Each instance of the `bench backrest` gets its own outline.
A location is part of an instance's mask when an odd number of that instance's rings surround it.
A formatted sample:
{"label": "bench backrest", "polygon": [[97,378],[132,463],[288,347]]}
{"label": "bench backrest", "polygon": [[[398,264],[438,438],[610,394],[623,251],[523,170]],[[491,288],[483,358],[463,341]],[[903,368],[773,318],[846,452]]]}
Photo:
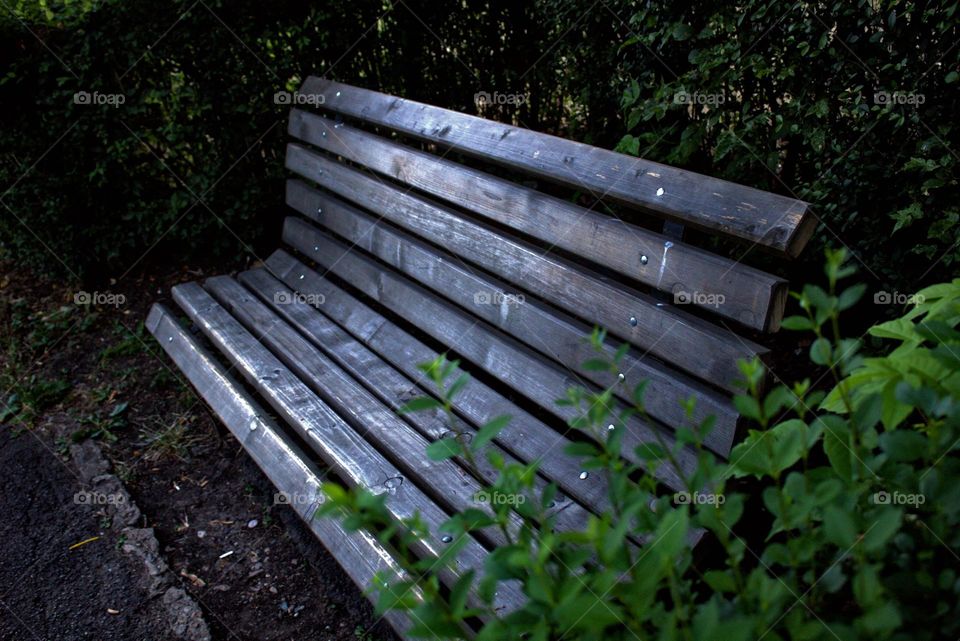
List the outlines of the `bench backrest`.
{"label": "bench backrest", "polygon": [[[291,112],[286,166],[301,177],[287,182],[287,203],[322,229],[292,217],[285,222],[284,240],[330,273],[502,383],[547,414],[570,418],[553,403],[570,385],[628,383],[617,388],[618,401],[628,405],[633,382],[649,379],[645,400],[652,423],[632,419],[631,428],[641,441],[652,433],[669,437],[675,428],[689,423],[680,401],[696,397],[696,417],[717,416],[705,445],[723,457],[730,452],[738,418],[728,398],[738,376],[737,359],[764,355],[767,350],[744,335],[778,329],[786,298],[786,283],[782,279],[683,241],[674,230],[650,230],[645,218],[616,217],[548,193],[534,178],[591,194],[597,200],[725,237],[737,239],[794,257],[810,237],[814,224],[805,202],[509,125],[311,76],[299,92],[322,97],[321,114],[294,108]],[[608,329],[608,356],[621,341],[631,344],[617,375],[583,366],[596,355],[584,338],[595,324]]]}

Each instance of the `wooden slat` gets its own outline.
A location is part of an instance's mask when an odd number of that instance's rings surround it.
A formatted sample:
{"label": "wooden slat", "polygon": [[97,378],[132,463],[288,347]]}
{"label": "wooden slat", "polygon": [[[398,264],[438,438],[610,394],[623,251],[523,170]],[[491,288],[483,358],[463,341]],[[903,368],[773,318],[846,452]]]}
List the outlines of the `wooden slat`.
{"label": "wooden slat", "polygon": [[703,380],[727,387],[741,375],[736,361],[766,352],[763,347],[672,306],[660,305],[649,296],[605,282],[585,268],[541,251],[527,243],[504,236],[485,226],[467,220],[450,209],[369,177],[356,170],[328,159],[299,145],[290,144],[286,166],[393,222],[536,295],[607,329],[614,334]]}
{"label": "wooden slat", "polygon": [[[496,442],[527,463],[537,461],[545,474],[557,483],[563,492],[592,507],[606,504],[608,490],[605,480],[598,475],[591,475],[584,479],[579,478],[580,470],[575,460],[563,453],[570,441],[552,430],[542,422],[479,380],[472,378],[453,400],[454,409],[479,426],[501,415],[511,415],[511,422],[504,428]],[[288,286],[306,295],[323,297],[322,313],[341,325],[362,343],[410,378],[421,377],[417,364],[433,361],[439,353],[328,280],[323,278],[283,250],[277,250],[266,262],[267,268]],[[288,320],[310,336],[316,329],[309,316],[305,319],[288,315]]]}
{"label": "wooden slat", "polygon": [[[535,354],[518,342],[491,329],[482,322],[440,300],[404,277],[382,267],[298,219],[287,218],[284,228],[284,240],[357,288],[404,318],[539,405],[548,412],[567,422],[580,414],[575,408],[557,406],[555,402],[564,389],[584,384]],[[652,426],[636,417],[631,417],[624,426],[625,433],[622,439],[624,454],[635,460],[634,448],[644,443],[655,442],[672,442],[673,437],[667,430]],[[685,485],[677,471],[669,462],[665,461],[651,473],[674,489]],[[693,453],[685,448],[676,455],[683,475],[691,475],[697,464]]]}
{"label": "wooden slat", "polygon": [[[259,404],[226,372],[225,368],[191,337],[163,305],[154,304],[145,323],[147,328],[213,411],[227,427],[277,489],[294,499],[289,503],[324,546],[335,557],[358,587],[365,591],[378,573],[385,572],[398,579],[404,575],[387,550],[368,531],[348,532],[334,519],[317,517],[316,512],[325,499],[321,487],[325,474],[310,463],[300,448],[290,441]],[[402,636],[411,622],[401,611],[389,611],[383,616]],[[259,429],[251,430],[250,425],[255,422]]]}
{"label": "wooden slat", "polygon": [[586,189],[599,197],[606,196],[629,205],[651,211],[685,224],[759,244],[792,256],[799,254],[812,232],[815,224],[807,203],[734,183],[517,127],[315,77],[309,77],[302,85],[301,92],[324,95],[323,108],[442,145],[471,156],[529,173],[577,189]]}
{"label": "wooden slat", "polygon": [[[434,461],[425,455],[430,442],[396,415],[236,281],[227,275],[206,279],[204,286],[223,306],[267,347],[341,417],[348,421],[359,434],[395,464],[406,475],[400,482],[413,481],[433,500],[451,512],[461,512],[471,508],[489,511],[489,506],[476,503],[475,496],[484,488],[469,473],[451,461]],[[490,546],[505,545],[507,541],[502,532],[493,527],[475,534]],[[522,524],[518,516],[513,515],[512,524],[517,531]]]}
{"label": "wooden slat", "polygon": [[[372,392],[388,407],[397,412],[409,400],[419,395],[429,395],[418,384],[393,367],[301,298],[302,294],[288,288],[262,268],[240,273],[238,279],[286,321],[311,340],[313,344]],[[566,496],[558,494],[553,507],[547,511],[555,520],[557,530],[564,531],[580,531],[587,525],[588,515],[586,510]],[[407,413],[402,416],[430,440],[442,438],[450,433],[449,424],[442,410]],[[477,462],[479,474],[487,484],[494,484],[500,472],[481,456]],[[483,424],[470,415],[457,411],[461,429],[468,434],[475,433]],[[520,462],[507,451],[495,443],[490,445],[508,464]],[[574,478],[578,471],[570,465],[564,474]],[[544,488],[546,481],[538,479],[534,488],[541,492]],[[423,375],[411,366],[418,381],[423,385]],[[455,411],[460,404],[455,401]]]}
{"label": "wooden slat", "polygon": [[[612,386],[616,381],[612,373],[590,371],[581,365],[587,360],[598,355],[584,339],[590,334],[590,327],[555,312],[531,299],[520,304],[492,304],[476,298],[479,293],[505,292],[515,295],[501,283],[466,267],[459,260],[443,254],[403,233],[387,228],[372,229],[377,221],[358,210],[296,181],[288,185],[288,204],[346,240],[370,252],[385,262],[549,357],[556,360],[579,375],[602,386]],[[672,427],[690,423],[681,403],[692,396],[698,399],[694,420],[698,422],[711,415],[717,418],[714,429],[706,436],[705,445],[722,456],[728,455],[737,423],[737,413],[728,399],[664,365],[630,350],[621,361],[622,372],[632,380],[649,380],[646,406],[649,413]],[[628,387],[616,384],[617,396],[632,405],[632,394]],[[608,358],[617,348],[610,344],[606,351]]]}
{"label": "wooden slat", "polygon": [[[416,548],[418,554],[439,556],[450,543],[444,540],[438,529],[449,517],[411,482],[395,482],[405,476],[364,440],[278,359],[249,333],[222,307],[195,282],[173,287],[173,297],[187,315],[269,403],[345,482],[377,492],[387,492],[391,495],[385,505],[395,519],[410,518],[417,514],[430,529],[431,535],[419,541]],[[470,568],[483,575],[484,548],[471,538],[453,561],[452,575],[459,575]],[[497,609],[512,610],[524,599],[515,583],[503,584],[496,598]],[[443,572],[449,578],[451,572]]]}
{"label": "wooden slat", "polygon": [[[324,150],[360,164],[536,238],[556,247],[575,253],[661,291],[697,293],[692,302],[708,311],[762,331],[775,331],[779,326],[786,298],[786,281],[753,268],[689,245],[667,235],[655,233],[446,159],[407,147],[373,134],[300,110],[292,110],[288,129],[291,134]],[[721,306],[709,302],[722,299]]]}

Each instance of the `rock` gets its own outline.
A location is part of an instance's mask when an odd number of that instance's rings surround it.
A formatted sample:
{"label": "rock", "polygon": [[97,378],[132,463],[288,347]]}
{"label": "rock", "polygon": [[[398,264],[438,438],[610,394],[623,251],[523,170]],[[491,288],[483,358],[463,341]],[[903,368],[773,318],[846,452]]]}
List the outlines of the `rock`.
{"label": "rock", "polygon": [[209,630],[196,603],[180,588],[171,588],[164,594],[163,603],[170,618],[170,625],[175,636],[186,641],[211,641],[211,636]]}

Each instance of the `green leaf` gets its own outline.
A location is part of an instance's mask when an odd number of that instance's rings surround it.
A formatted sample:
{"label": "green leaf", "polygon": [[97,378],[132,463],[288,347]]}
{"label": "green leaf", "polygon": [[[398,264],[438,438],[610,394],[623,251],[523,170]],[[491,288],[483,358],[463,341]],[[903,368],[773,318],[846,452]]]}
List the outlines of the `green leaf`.
{"label": "green leaf", "polygon": [[401,413],[411,413],[434,409],[443,407],[442,403],[433,397],[427,396],[423,396],[412,399],[405,404],[397,411]]}
{"label": "green leaf", "polygon": [[902,509],[890,506],[886,506],[873,515],[874,524],[864,535],[862,544],[866,552],[876,552],[882,550],[889,540],[900,529],[902,521]]}
{"label": "green leaf", "polygon": [[717,570],[713,570],[705,573],[703,578],[712,589],[718,592],[732,593],[736,591],[736,584],[732,576],[725,571]]}
{"label": "green leaf", "polygon": [[801,331],[813,330],[815,326],[812,320],[803,316],[791,316],[783,319],[781,323],[781,327],[788,330]]}
{"label": "green leaf", "polygon": [[449,604],[452,611],[455,615],[462,615],[466,608],[467,602],[467,598],[470,592],[475,574],[475,570],[467,570],[457,581],[451,590]]}
{"label": "green leaf", "polygon": [[811,361],[820,366],[825,366],[831,364],[832,347],[830,341],[825,338],[819,338],[812,343],[810,350],[810,357]]}
{"label": "green leaf", "polygon": [[463,453],[461,442],[454,438],[445,438],[429,444],[426,450],[427,454],[430,459],[436,461],[441,461],[456,457]]}
{"label": "green leaf", "polygon": [[825,415],[817,419],[823,426],[824,450],[833,468],[841,479],[848,481],[852,478],[852,468],[851,453],[848,442],[849,428],[844,420],[834,415]]}
{"label": "green leaf", "polygon": [[827,540],[833,543],[842,549],[846,549],[852,546],[856,539],[856,528],[854,522],[849,513],[834,505],[830,505],[825,508],[823,516],[823,520],[824,532]]}
{"label": "green leaf", "polygon": [[457,379],[448,389],[446,395],[447,399],[452,399],[456,397],[464,386],[470,381],[470,375],[467,373],[462,373]]}
{"label": "green leaf", "polygon": [[892,461],[907,462],[914,461],[922,458],[926,455],[928,448],[928,439],[923,433],[905,430],[896,430],[880,435],[880,444],[882,449]]}
{"label": "green leaf", "polygon": [[511,420],[511,415],[500,415],[485,423],[483,426],[476,434],[471,443],[471,448],[476,450],[484,446],[497,437],[502,430],[508,425]]}
{"label": "green leaf", "polygon": [[758,401],[751,396],[744,395],[740,394],[735,396],[733,400],[734,405],[740,414],[746,418],[757,421],[760,421],[762,417],[760,407]]}

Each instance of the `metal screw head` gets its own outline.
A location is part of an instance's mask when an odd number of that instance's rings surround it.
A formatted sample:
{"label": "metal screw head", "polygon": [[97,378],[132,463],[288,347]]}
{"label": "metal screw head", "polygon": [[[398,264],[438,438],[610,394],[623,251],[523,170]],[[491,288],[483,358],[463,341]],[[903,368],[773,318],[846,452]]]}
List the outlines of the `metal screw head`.
{"label": "metal screw head", "polygon": [[618,380],[622,382],[623,381],[625,380],[625,376],[623,373],[619,373],[618,376]]}
{"label": "metal screw head", "polygon": [[647,256],[645,255],[641,255],[640,260],[641,264],[645,265],[648,264],[649,260]]}
{"label": "metal screw head", "polygon": [[317,210],[317,214],[322,214],[322,207],[318,207]]}
{"label": "metal screw head", "polygon": [[341,94],[341,92],[339,91],[336,92],[336,97],[339,97]]}
{"label": "metal screw head", "polygon": [[327,133],[328,132],[325,131],[321,132],[322,137],[326,137]]}
{"label": "metal screw head", "polygon": [[586,471],[582,471],[579,475],[579,479],[581,480],[585,480],[589,477],[589,473]]}
{"label": "metal screw head", "polygon": [[314,251],[319,251],[319,246],[314,246]]}
{"label": "metal screw head", "polygon": [[304,274],[300,274],[299,277],[300,280],[302,280],[306,277],[305,276]]}
{"label": "metal screw head", "polygon": [[171,336],[169,337],[168,338],[168,342],[173,342],[173,337]]}
{"label": "metal screw head", "polygon": [[615,429],[615,425],[613,424],[609,424],[607,428],[608,431],[614,431]]}
{"label": "metal screw head", "polygon": [[443,535],[440,540],[444,543],[450,543],[452,540],[452,536],[448,535]]}
{"label": "metal screw head", "polygon": [[249,424],[249,428],[251,431],[255,431],[258,427],[258,423],[257,419],[252,419]]}
{"label": "metal screw head", "polygon": [[631,316],[629,320],[629,324],[634,327],[638,326],[638,321],[636,317],[635,316]]}

